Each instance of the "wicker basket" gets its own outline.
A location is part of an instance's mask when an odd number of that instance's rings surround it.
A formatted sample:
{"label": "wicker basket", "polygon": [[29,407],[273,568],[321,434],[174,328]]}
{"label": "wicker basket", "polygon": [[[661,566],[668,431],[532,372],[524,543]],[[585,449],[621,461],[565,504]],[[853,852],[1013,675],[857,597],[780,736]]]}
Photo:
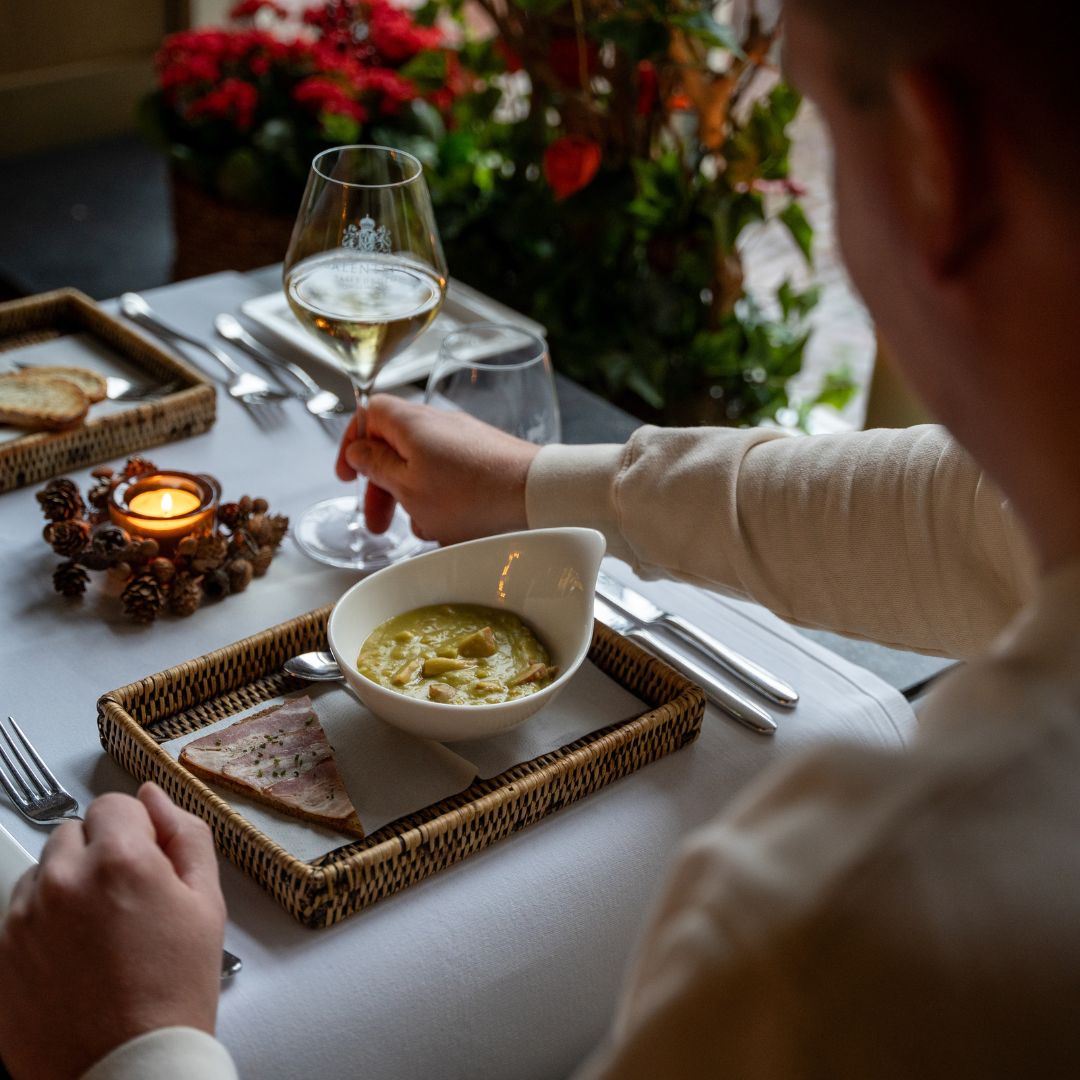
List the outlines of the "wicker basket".
{"label": "wicker basket", "polygon": [[88,333],[146,374],[149,382],[178,384],[177,391],[119,412],[90,419],[69,430],[57,432],[31,432],[0,446],[0,493],[67,472],[209,430],[215,419],[215,389],[198,372],[110,315],[78,290],[65,289],[0,304],[0,353],[48,341],[73,333]]}
{"label": "wicker basket", "polygon": [[237,812],[219,793],[191,774],[159,744],[298,688],[302,684],[281,672],[283,661],[300,652],[327,648],[326,626],[331,608],[327,606],[197,659],[106,694],[98,702],[98,729],[104,749],[136,778],[155,780],[181,805],[210,823],[220,851],[262,885],[294,918],[311,927],[328,927],[382,899],[455,863],[692,741],[699,733],[704,711],[703,691],[623,637],[597,622],[589,658],[600,670],[648,704],[641,715],[607,727],[486,780],[479,780],[460,793],[391,823],[368,836],[306,863],[275,843]]}
{"label": "wicker basket", "polygon": [[290,239],[294,218],[224,202],[174,172],[172,176],[172,202],[175,239],[175,255],[172,276],[175,281],[228,270],[245,271],[282,261]]}

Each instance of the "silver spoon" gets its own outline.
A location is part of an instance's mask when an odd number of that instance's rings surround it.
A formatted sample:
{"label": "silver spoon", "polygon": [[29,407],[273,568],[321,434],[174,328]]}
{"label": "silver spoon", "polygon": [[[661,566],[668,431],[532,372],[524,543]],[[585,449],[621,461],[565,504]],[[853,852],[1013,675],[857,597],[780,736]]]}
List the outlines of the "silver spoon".
{"label": "silver spoon", "polygon": [[284,369],[304,388],[298,395],[308,411],[319,417],[332,413],[342,413],[349,411],[335,394],[319,386],[304,369],[288,360],[273,353],[244,329],[241,323],[232,314],[222,313],[215,317],[214,324],[217,331],[223,338],[243,348],[263,363],[275,368]]}
{"label": "silver spoon", "polygon": [[313,651],[290,658],[283,665],[284,670],[295,677],[309,681],[343,681],[344,676],[333,655],[326,651]]}

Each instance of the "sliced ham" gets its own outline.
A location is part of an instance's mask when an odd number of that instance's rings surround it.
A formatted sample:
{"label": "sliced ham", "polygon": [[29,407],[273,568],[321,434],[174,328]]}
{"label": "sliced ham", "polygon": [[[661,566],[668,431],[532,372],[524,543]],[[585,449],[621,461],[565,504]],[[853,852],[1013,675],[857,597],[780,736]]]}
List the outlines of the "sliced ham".
{"label": "sliced ham", "polygon": [[303,695],[190,742],[182,749],[179,760],[194,774],[242,793],[292,816],[303,818],[361,837],[365,834],[333,757],[333,751],[308,697]]}

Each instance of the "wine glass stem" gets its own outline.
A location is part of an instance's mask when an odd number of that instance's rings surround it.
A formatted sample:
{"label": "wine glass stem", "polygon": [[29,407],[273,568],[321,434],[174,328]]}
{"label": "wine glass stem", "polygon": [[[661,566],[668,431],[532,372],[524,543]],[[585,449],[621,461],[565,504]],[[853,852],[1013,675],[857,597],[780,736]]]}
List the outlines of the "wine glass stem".
{"label": "wine glass stem", "polygon": [[[349,542],[350,548],[355,552],[361,549],[366,538],[364,510],[364,498],[367,482],[359,475],[357,479],[356,500],[352,515],[348,524]],[[356,423],[356,438],[362,438],[366,430],[366,412],[371,389],[370,384],[361,385],[353,383],[357,410]]]}

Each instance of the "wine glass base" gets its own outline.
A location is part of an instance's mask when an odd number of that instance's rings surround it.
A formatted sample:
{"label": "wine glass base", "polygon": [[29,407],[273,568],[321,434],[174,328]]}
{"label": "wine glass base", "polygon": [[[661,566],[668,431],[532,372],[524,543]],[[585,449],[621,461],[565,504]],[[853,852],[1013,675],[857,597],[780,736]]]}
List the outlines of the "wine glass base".
{"label": "wine glass base", "polygon": [[328,565],[367,572],[371,572],[413,555],[431,546],[412,534],[409,517],[400,507],[396,507],[389,529],[384,533],[374,535],[361,526],[357,529],[355,515],[356,495],[348,495],[325,500],[310,507],[297,519],[291,530],[298,547],[310,557]]}

